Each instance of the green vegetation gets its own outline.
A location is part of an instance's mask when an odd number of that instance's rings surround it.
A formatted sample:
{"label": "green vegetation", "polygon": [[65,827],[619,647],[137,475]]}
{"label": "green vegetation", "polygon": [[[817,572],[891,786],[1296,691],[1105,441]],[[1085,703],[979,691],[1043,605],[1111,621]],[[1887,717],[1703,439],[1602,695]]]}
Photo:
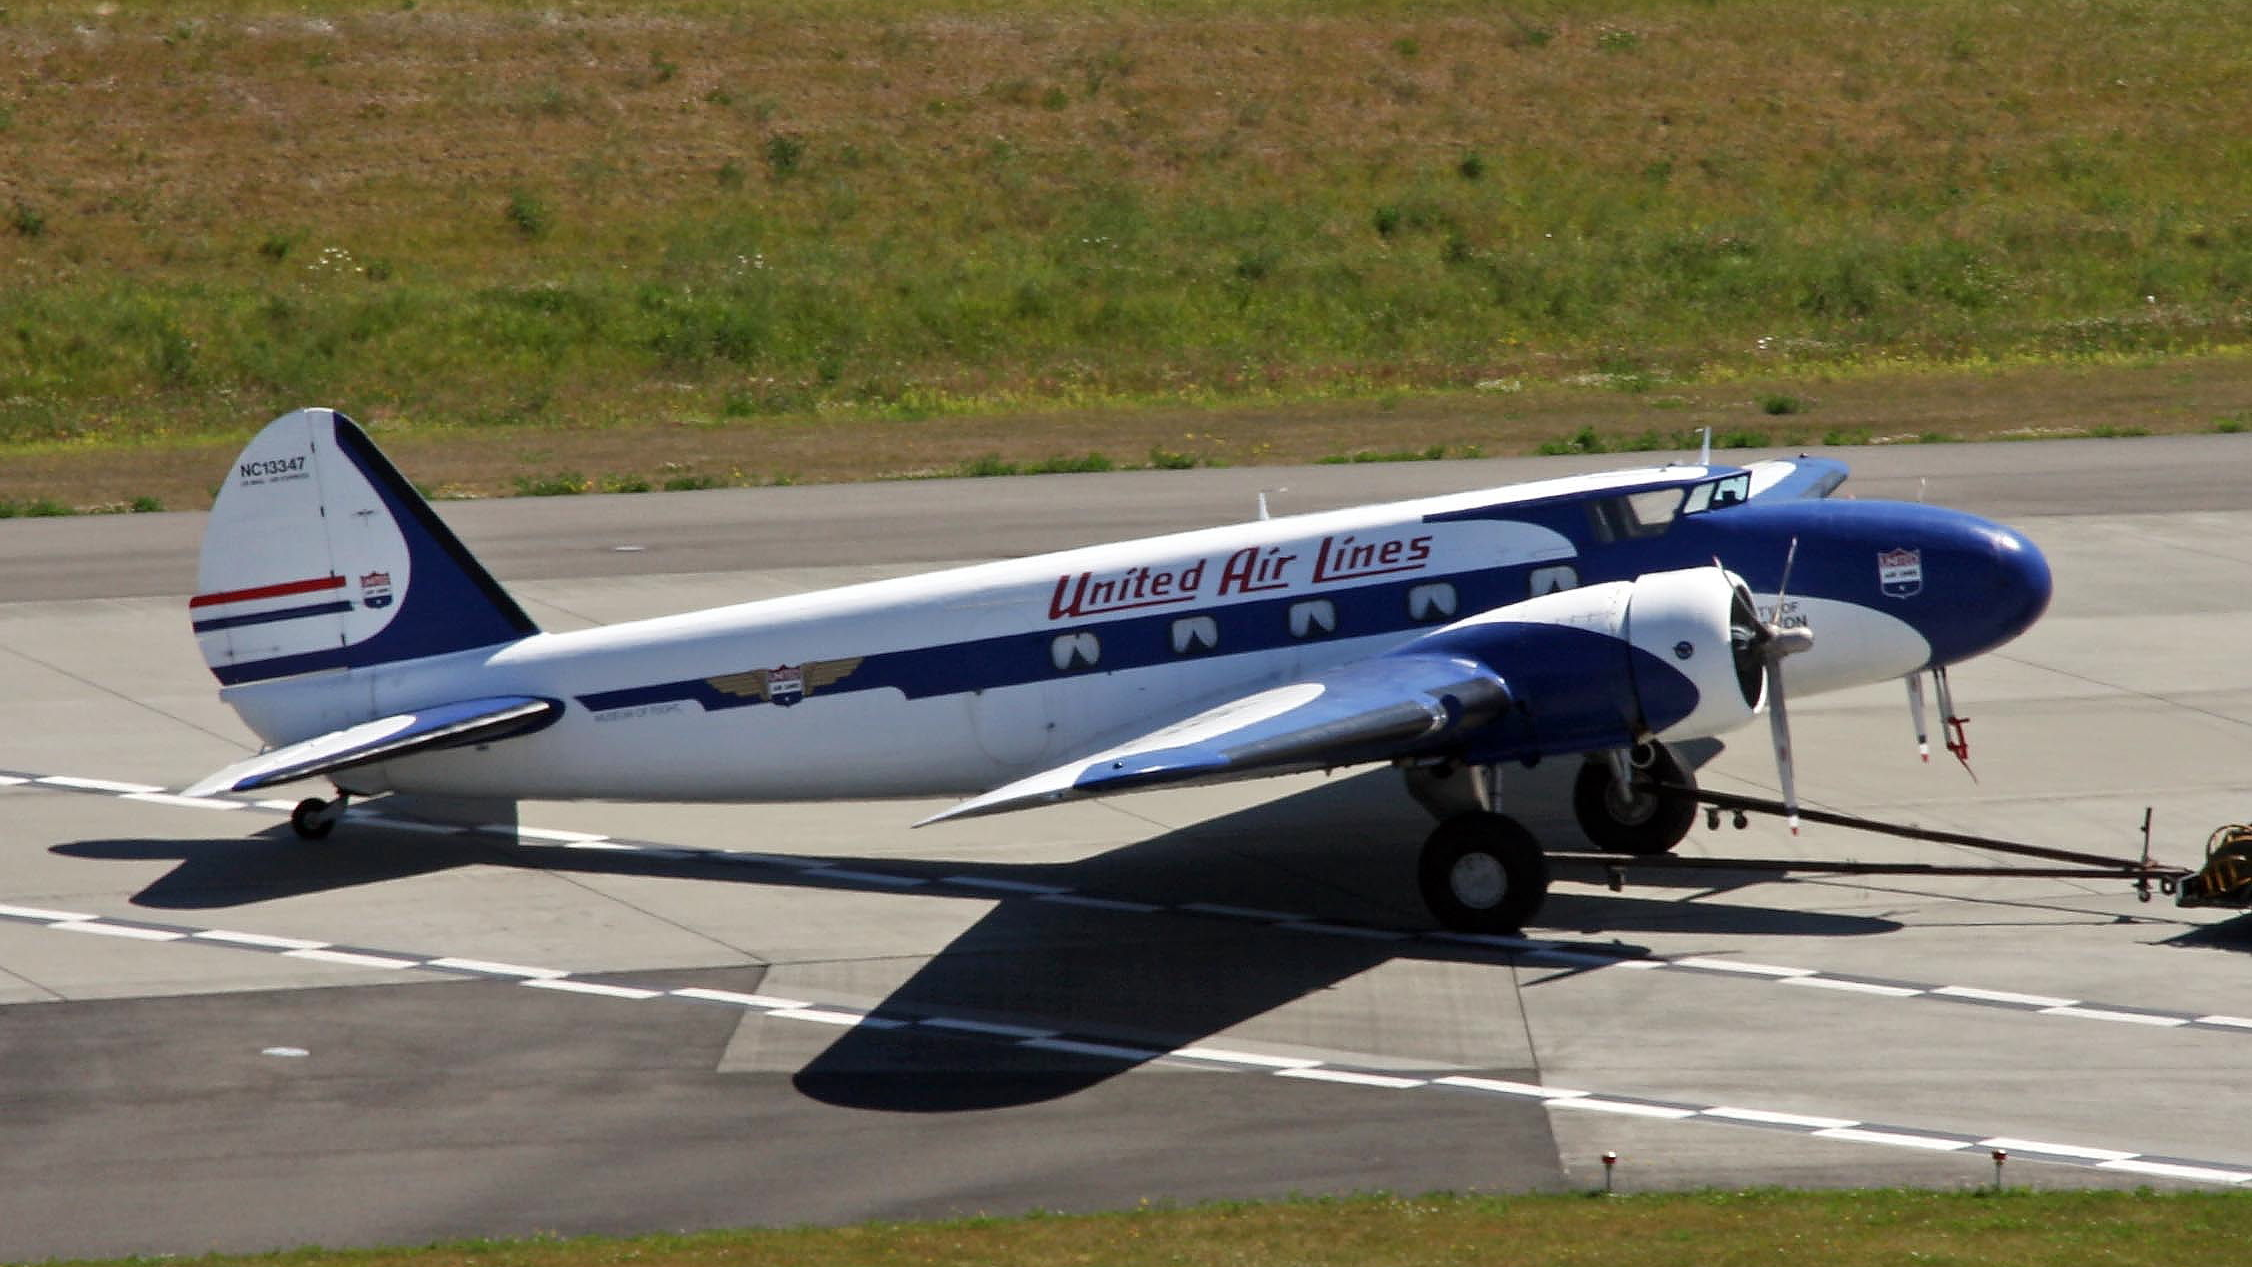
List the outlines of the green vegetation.
{"label": "green vegetation", "polygon": [[[332,400],[376,420],[460,428],[867,422],[1444,392],[1490,381],[1601,383],[1631,395],[1665,385],[2194,355],[2247,344],[2252,274],[2252,10],[2231,0],[2054,0],[2027,12],[1963,0],[1872,7],[1835,0],[1555,0],[1532,18],[1460,0],[1403,8],[1390,0],[1025,0],[849,0],[756,19],[716,0],[643,7],[609,0],[544,11],[501,0],[418,7],[374,0],[226,0],[103,7],[33,0],[5,11],[21,72],[0,83],[0,448],[240,433],[289,405]],[[98,81],[104,108],[89,116],[76,94]]]}
{"label": "green vegetation", "polygon": [[605,1238],[457,1242],[410,1250],[326,1251],[306,1248],[261,1255],[207,1255],[195,1260],[206,1267],[423,1267],[475,1262],[502,1267],[601,1267],[629,1260],[639,1267],[724,1267],[729,1264],[788,1263],[794,1267],[953,1266],[1043,1263],[1237,1267],[1287,1263],[1311,1267],[1440,1267],[1493,1263],[1614,1267],[1795,1261],[1850,1267],[1932,1262],[2008,1267],[2097,1262],[2133,1267],[2205,1264],[2252,1233],[2252,1197],[2242,1193],[1861,1191],[1793,1193],[1764,1190],[1599,1197],[1581,1195],[1360,1197],[1265,1204],[1235,1203],[1093,1215],[1063,1215]]}

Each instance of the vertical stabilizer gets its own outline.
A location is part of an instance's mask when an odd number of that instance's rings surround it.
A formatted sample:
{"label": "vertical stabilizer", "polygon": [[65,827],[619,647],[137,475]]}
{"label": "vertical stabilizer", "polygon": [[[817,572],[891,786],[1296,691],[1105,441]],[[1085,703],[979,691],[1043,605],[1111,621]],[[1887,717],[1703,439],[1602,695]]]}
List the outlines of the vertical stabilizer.
{"label": "vertical stabilizer", "polygon": [[206,662],[224,686],[419,658],[510,642],[538,630],[357,426],[333,409],[311,408],[287,414],[265,427],[239,455],[215,502],[203,543],[197,588],[190,614]]}

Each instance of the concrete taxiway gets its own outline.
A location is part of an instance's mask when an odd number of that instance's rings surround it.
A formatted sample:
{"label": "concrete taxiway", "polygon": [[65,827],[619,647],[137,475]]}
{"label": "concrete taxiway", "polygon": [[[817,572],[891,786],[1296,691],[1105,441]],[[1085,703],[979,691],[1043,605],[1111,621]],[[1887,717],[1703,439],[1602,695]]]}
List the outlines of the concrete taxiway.
{"label": "concrete taxiway", "polygon": [[[164,797],[249,746],[197,659],[183,616],[200,516],[0,523],[0,1259],[922,1216],[1369,1189],[1532,1188],[1601,1184],[1600,1155],[1618,1152],[1620,1185],[1982,1183],[2004,1146],[2014,1184],[2252,1183],[2240,1069],[2252,1050],[2252,935],[2226,914],[2139,903],[2123,885],[2051,879],[1767,878],[1737,871],[1607,889],[1592,873],[1563,879],[1526,942],[1434,937],[1411,872],[1425,823],[1385,771],[1168,793],[907,831],[935,802],[760,807],[528,804],[521,836],[437,834],[356,821],[324,847],[299,845],[272,809]],[[1897,686],[1793,702],[1803,794],[1841,811],[2099,852],[2132,853],[2149,804],[2160,858],[2189,864],[2210,827],[2252,816],[2252,515],[2234,504],[2252,439],[2212,437],[1856,452],[1855,493],[1926,498],[2011,519],[2050,554],[2057,602],[2027,638],[1955,674],[1978,774],[1917,758]],[[1564,460],[1100,476],[463,504],[445,513],[549,629],[673,611],[973,559],[1241,518],[1264,487],[1279,513],[1580,470]],[[1967,851],[1762,823],[1685,842],[1702,855],[1973,862]],[[1772,762],[1760,727],[1702,755],[1707,787],[1770,795]],[[1510,806],[1554,842],[1574,843],[1559,762],[1513,779]]]}

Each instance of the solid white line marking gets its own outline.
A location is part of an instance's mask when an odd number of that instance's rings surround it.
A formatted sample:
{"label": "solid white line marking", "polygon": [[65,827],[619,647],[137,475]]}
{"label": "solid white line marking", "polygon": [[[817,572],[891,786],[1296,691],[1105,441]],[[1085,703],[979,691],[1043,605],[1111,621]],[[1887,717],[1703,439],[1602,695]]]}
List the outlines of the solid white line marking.
{"label": "solid white line marking", "polygon": [[744,993],[696,987],[671,990],[675,996],[745,1007],[781,1011],[811,1007],[810,1002],[751,993]]}
{"label": "solid white line marking", "polygon": [[1670,961],[1673,967],[1781,978],[1791,978],[1815,975],[1815,970],[1701,956],[1691,956]]}
{"label": "solid white line marking", "polygon": [[1697,1110],[1677,1107],[1653,1105],[1589,1096],[1557,1099],[1550,1102],[1553,1107],[1586,1109],[1625,1115],[1677,1120],[1697,1116]]}
{"label": "solid white line marking", "polygon": [[41,908],[18,906],[0,904],[0,916],[33,920],[56,921],[89,921],[99,918],[93,914],[58,911]]}
{"label": "solid white line marking", "polygon": [[244,802],[216,798],[183,796],[164,792],[138,792],[126,794],[122,799],[136,800],[160,805],[228,811],[246,808]]}
{"label": "solid white line marking", "polygon": [[1029,1039],[1019,1044],[1021,1047],[1138,1062],[1154,1059],[1168,1054],[1159,1050],[1079,1041],[1059,1038]]}
{"label": "solid white line marking", "polygon": [[2038,1152],[2096,1161],[2129,1159],[2139,1155],[2130,1151],[2094,1148],[2007,1137],[1995,1137],[1979,1141],[1977,1147],[2014,1152]]}
{"label": "solid white line marking", "polygon": [[1210,1061],[1276,1069],[1308,1068],[1321,1064],[1318,1060],[1270,1055],[1197,1045],[1192,1045],[1173,1050],[1170,1055]]}
{"label": "solid white line marking", "polygon": [[1920,989],[1844,979],[1816,976],[1784,978],[1779,984],[1792,985],[1868,994],[1884,997],[1912,997],[1926,993]]}
{"label": "solid white line marking", "polygon": [[322,948],[305,948],[283,951],[285,956],[351,966],[404,969],[421,967],[421,961],[341,951]]}
{"label": "solid white line marking", "polygon": [[1051,1039],[1057,1037],[1061,1031],[1023,1026],[993,1023],[952,1017],[927,1017],[921,1023],[926,1027],[1017,1039]]}
{"label": "solid white line marking", "polygon": [[805,867],[805,874],[837,879],[855,883],[897,888],[908,888],[924,885],[927,881],[918,877],[905,877],[824,865]]}
{"label": "solid white line marking", "polygon": [[1857,1126],[1858,1122],[1854,1120],[1730,1106],[1717,1106],[1703,1109],[1704,1116],[1747,1122],[1824,1129],[1841,1129]]}
{"label": "solid white line marking", "polygon": [[1959,1151],[1971,1146],[1965,1141],[1902,1133],[1872,1130],[1855,1127],[1837,1127],[1811,1132],[1816,1137],[1891,1146],[1920,1148],[1938,1151]]}
{"label": "solid white line marking", "polygon": [[1527,952],[1537,963],[1598,968],[1610,967],[1618,963],[1618,958],[1614,956],[1546,948],[1536,946]]}
{"label": "solid white line marking", "polygon": [[285,800],[261,800],[249,803],[255,808],[283,812],[290,812],[294,810],[297,802]]}
{"label": "solid white line marking", "polygon": [[2080,1000],[1960,986],[1943,986],[1930,991],[1932,995],[1964,998],[1996,1002],[2020,1004],[2037,1008],[2049,1008],[2075,1005]]}
{"label": "solid white line marking", "polygon": [[1011,893],[1034,894],[1060,894],[1070,891],[1065,887],[967,875],[956,875],[943,878],[942,883],[960,886],[987,889]]}
{"label": "solid white line marking", "polygon": [[524,986],[567,992],[630,999],[646,999],[658,997],[663,991],[574,980],[559,976],[527,979],[522,982]]}
{"label": "solid white line marking", "polygon": [[2252,1018],[2247,1018],[2219,1014],[2196,1017],[2196,1024],[2252,1029]]}
{"label": "solid white line marking", "polygon": [[1315,1067],[1278,1070],[1274,1076],[1394,1089],[1406,1089],[1425,1085],[1430,1080]]}
{"label": "solid white line marking", "polygon": [[426,822],[379,814],[362,815],[356,811],[346,813],[347,820],[358,822],[366,822],[385,830],[440,835],[456,835],[477,830],[453,825]]}
{"label": "solid white line marking", "polygon": [[21,785],[32,782],[32,778],[9,775],[0,775],[0,787]]}
{"label": "solid white line marking", "polygon": [[125,938],[155,941],[172,941],[185,939],[186,933],[112,924],[95,921],[64,921],[49,926],[60,931],[83,932]]}
{"label": "solid white line marking", "polygon": [[225,930],[201,930],[192,935],[197,939],[236,944],[252,947],[282,950],[309,950],[329,946],[328,942]]}
{"label": "solid white line marking", "polygon": [[777,1018],[808,1021],[845,1027],[865,1026],[872,1029],[895,1029],[904,1027],[904,1022],[880,1018],[854,1013],[809,1006],[772,1011],[769,1015]]}
{"label": "solid white line marking", "polygon": [[2252,1172],[2129,1159],[2099,1162],[2096,1168],[2183,1179],[2232,1183],[2241,1183],[2252,1179]]}
{"label": "solid white line marking", "polygon": [[564,843],[561,847],[568,849],[619,852],[639,852],[639,846],[620,843],[603,839],[591,839]]}
{"label": "solid white line marking", "polygon": [[1438,930],[1427,935],[1435,939],[1521,950],[1538,948],[1543,944],[1525,938],[1495,934],[1464,933],[1444,930]]}
{"label": "solid white line marking", "polygon": [[1280,925],[1284,929],[1292,931],[1348,937],[1380,941],[1397,941],[1409,939],[1413,935],[1402,931],[1342,925],[1316,921],[1297,921]]}
{"label": "solid white line marking", "polygon": [[2189,1024],[2188,1018],[2151,1015],[2080,1006],[2059,1006],[2041,1009],[2041,1014],[2137,1024],[2161,1027],[2175,1027]]}
{"label": "solid white line marking", "polygon": [[84,790],[123,793],[153,793],[165,791],[161,786],[136,783],[61,775],[51,775],[38,778],[36,782],[50,785]]}
{"label": "solid white line marking", "polygon": [[1633,958],[1621,958],[1613,960],[1613,966],[1622,968],[1648,970],[1667,968],[1671,966],[1668,962],[1660,960]]}
{"label": "solid white line marking", "polygon": [[1533,1097],[1550,1101],[1587,1096],[1590,1092],[1503,1080],[1460,1075],[1450,1075],[1433,1080],[1436,1084],[1504,1094]]}
{"label": "solid white line marking", "polygon": [[545,841],[570,844],[587,843],[608,839],[606,834],[522,826],[511,828],[496,825],[483,829],[501,834],[513,834],[523,839]]}
{"label": "solid white line marking", "polygon": [[427,966],[435,968],[448,968],[485,974],[529,978],[558,978],[568,974],[560,970],[524,966],[492,961],[452,957],[427,960]]}
{"label": "solid white line marking", "polygon": [[1311,918],[1303,913],[1283,912],[1213,903],[1191,903],[1182,905],[1179,910],[1236,918],[1283,923],[1303,921]]}
{"label": "solid white line marking", "polygon": [[1116,899],[1092,897],[1067,892],[1038,895],[1035,900],[1049,903],[1104,910],[1143,914],[1155,913],[1165,909],[1160,905]]}

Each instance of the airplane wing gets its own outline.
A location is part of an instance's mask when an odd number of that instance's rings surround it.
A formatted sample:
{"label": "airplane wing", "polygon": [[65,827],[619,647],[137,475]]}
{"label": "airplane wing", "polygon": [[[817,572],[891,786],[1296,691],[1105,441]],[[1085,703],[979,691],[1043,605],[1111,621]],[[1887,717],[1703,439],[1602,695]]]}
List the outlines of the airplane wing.
{"label": "airplane wing", "polygon": [[1434,651],[1378,656],[1234,700],[1106,750],[1027,777],[954,806],[916,825],[997,813],[1151,786],[1223,781],[1255,775],[1276,774],[1382,759],[1411,752],[1425,742],[1487,721],[1510,702],[1500,675],[1472,657]]}
{"label": "airplane wing", "polygon": [[186,789],[184,795],[200,797],[255,789],[427,751],[509,737],[542,727],[562,713],[563,705],[553,700],[524,696],[500,696],[460,701],[385,717],[280,747],[230,765]]}

